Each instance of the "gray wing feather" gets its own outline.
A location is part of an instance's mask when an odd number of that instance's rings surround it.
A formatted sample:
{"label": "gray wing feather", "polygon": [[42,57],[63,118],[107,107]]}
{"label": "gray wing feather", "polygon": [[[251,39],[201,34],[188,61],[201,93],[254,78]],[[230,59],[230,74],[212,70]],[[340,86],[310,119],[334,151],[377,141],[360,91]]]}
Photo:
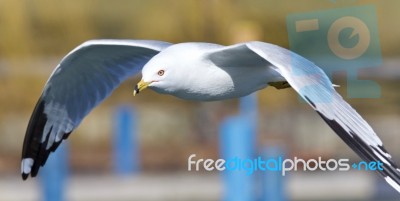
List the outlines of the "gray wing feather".
{"label": "gray wing feather", "polygon": [[360,157],[366,161],[381,161],[384,165],[384,171],[378,171],[393,188],[400,192],[400,172],[396,165],[392,160],[390,155],[383,146],[382,142],[367,122],[335,91],[330,80],[322,70],[313,63],[297,54],[281,47],[263,42],[250,42],[245,45],[254,52],[275,66],[281,74],[289,83],[314,109],[324,120]]}
{"label": "gray wing feather", "polygon": [[364,160],[368,162],[373,161],[381,161],[384,165],[384,170],[379,172],[393,188],[400,192],[400,171],[392,160],[390,155],[383,146],[382,142],[369,125],[335,90],[331,82],[324,72],[317,66],[313,63],[297,54],[286,49],[275,45],[262,42],[255,41],[253,42],[243,43],[219,48],[215,48],[205,53],[209,59],[218,65],[227,67],[234,66],[237,62],[242,66],[246,65],[250,67],[264,66],[268,65],[284,78],[299,94],[324,120],[350,148],[351,148]]}
{"label": "gray wing feather", "polygon": [[112,91],[128,78],[138,73],[142,68],[151,58],[162,50],[170,45],[170,43],[158,41],[132,40],[93,40],[84,43],[76,48],[63,58],[52,74],[47,82],[31,117],[25,137],[22,155],[22,160],[21,169],[23,178],[26,179],[28,175],[35,176],[40,168],[45,163],[50,152],[55,150],[64,138],[65,140],[71,132],[77,127],[85,116],[97,105],[110,95]]}

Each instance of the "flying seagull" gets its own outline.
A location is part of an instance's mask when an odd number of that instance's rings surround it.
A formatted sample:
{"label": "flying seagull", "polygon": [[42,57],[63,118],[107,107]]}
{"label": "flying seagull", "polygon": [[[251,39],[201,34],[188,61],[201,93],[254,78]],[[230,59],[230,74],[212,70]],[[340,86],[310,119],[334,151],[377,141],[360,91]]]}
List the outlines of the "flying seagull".
{"label": "flying seagull", "polygon": [[395,189],[400,192],[400,171],[392,160],[390,155],[383,146],[382,142],[365,120],[337,93],[327,75],[315,64],[293,52],[281,47],[267,43],[255,41],[226,46],[216,44],[192,42],[175,44],[160,41],[148,40],[91,40],[80,45],[64,57],[54,71],[47,82],[32,115],[27,129],[23,146],[21,168],[24,181],[29,175],[36,177],[40,167],[44,165],[50,153],[55,151],[61,142],[66,139],[88,113],[108,96],[125,80],[141,71],[142,78],[133,91],[134,96],[149,87],[159,93],[173,95],[183,99],[201,101],[214,101],[241,97],[269,86],[273,86],[279,89],[291,87],[309,104],[338,135],[345,142],[365,161],[379,161],[384,164],[383,171],[377,171]]}

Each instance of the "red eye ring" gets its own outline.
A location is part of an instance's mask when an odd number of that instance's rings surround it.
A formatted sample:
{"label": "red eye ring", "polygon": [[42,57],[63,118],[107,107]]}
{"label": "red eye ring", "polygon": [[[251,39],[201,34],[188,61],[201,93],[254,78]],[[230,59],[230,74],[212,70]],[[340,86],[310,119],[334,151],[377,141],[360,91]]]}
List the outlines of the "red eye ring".
{"label": "red eye ring", "polygon": [[159,70],[157,74],[160,76],[163,76],[165,72],[164,70]]}

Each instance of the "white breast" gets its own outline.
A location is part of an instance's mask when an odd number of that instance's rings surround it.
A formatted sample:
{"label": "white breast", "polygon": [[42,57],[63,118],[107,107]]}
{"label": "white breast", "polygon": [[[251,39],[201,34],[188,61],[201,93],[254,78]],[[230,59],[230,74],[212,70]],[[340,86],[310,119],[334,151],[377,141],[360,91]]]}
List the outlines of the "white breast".
{"label": "white breast", "polygon": [[175,91],[172,95],[176,96],[183,99],[206,101],[210,101],[228,99],[241,97],[249,94],[253,92],[264,88],[268,86],[268,82],[275,81],[280,81],[284,79],[275,71],[267,66],[253,67],[226,67],[222,68],[209,63],[206,66],[198,67],[195,73],[189,72],[185,78],[184,84],[180,90]]}

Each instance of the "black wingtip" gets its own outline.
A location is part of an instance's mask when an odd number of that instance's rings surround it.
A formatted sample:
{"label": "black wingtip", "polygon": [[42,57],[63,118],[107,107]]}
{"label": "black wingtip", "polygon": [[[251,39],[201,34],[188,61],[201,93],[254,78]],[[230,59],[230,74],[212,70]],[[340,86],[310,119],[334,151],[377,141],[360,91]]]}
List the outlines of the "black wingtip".
{"label": "black wingtip", "polygon": [[26,173],[22,173],[23,180],[26,180],[29,176],[34,177],[37,175],[40,166],[45,163],[49,150],[44,150],[48,140],[47,138],[45,142],[42,142],[42,139],[44,128],[47,122],[47,116],[44,112],[45,102],[41,97],[36,105],[28,125],[23,145],[22,155],[22,159],[30,158],[33,159],[33,163],[31,167],[31,171]]}
{"label": "black wingtip", "polygon": [[[51,126],[49,133],[43,133],[45,127],[47,123],[47,116],[44,112],[45,101],[41,97],[36,106],[29,122],[24,141],[22,153],[22,159],[32,159],[33,163],[29,165],[30,171],[22,173],[22,179],[25,180],[30,176],[33,177],[37,176],[40,168],[44,166],[51,152],[54,152],[59,146],[63,140],[67,139],[71,132],[64,134],[62,139],[58,142],[54,142],[50,148],[46,148],[49,141],[50,133],[53,129]],[[43,142],[42,141],[43,135],[47,135]]]}
{"label": "black wingtip", "polygon": [[28,178],[29,174],[22,173],[22,178],[24,181]]}
{"label": "black wingtip", "polygon": [[[365,161],[369,162],[373,161],[378,162],[378,161],[383,162],[383,171],[376,171],[394,188],[400,192],[400,172],[398,167],[391,158],[387,156],[389,154],[383,146],[377,146],[375,147],[367,144],[353,131],[348,132],[334,120],[329,119],[318,111],[317,112],[328,125],[335,131],[337,135]],[[394,182],[388,182],[386,177],[388,177]],[[382,151],[385,154],[381,154]]]}

